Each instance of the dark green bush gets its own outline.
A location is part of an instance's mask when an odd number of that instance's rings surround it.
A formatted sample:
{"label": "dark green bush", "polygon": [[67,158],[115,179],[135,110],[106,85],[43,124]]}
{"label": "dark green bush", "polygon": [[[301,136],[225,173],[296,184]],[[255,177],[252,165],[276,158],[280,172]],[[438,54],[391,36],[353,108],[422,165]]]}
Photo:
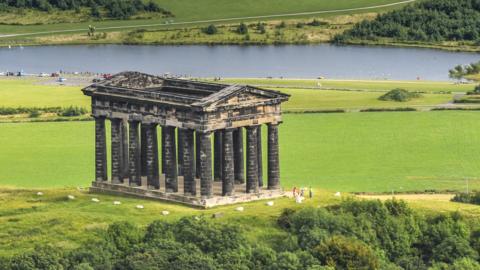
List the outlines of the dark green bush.
{"label": "dark green bush", "polygon": [[379,100],[386,101],[390,101],[405,102],[410,100],[414,98],[418,98],[422,96],[418,93],[410,92],[406,90],[398,88],[391,90],[378,98]]}
{"label": "dark green bush", "polygon": [[202,30],[205,34],[212,35],[218,33],[218,30],[216,26],[212,24],[211,24],[205,28],[202,29]]}
{"label": "dark green bush", "polygon": [[61,116],[69,117],[74,116],[80,116],[85,114],[89,111],[82,107],[72,106],[68,106],[70,107],[63,108],[62,111],[58,114]]}
{"label": "dark green bush", "polygon": [[238,27],[236,28],[236,32],[239,34],[245,35],[248,34],[248,27],[245,23],[241,22],[243,23],[240,23]]}

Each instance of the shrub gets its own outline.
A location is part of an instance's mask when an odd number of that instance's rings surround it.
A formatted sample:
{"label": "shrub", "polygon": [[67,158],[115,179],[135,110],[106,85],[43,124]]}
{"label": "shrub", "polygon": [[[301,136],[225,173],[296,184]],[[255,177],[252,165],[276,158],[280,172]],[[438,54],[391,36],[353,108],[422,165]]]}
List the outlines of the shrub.
{"label": "shrub", "polygon": [[240,23],[236,30],[237,33],[240,34],[244,35],[248,34],[248,27],[245,23],[241,22],[243,23]]}
{"label": "shrub", "polygon": [[379,269],[379,261],[374,252],[369,246],[353,238],[348,238],[341,236],[333,236],[313,249],[313,254],[322,264],[331,266],[337,269]]}
{"label": "shrub", "polygon": [[202,32],[206,33],[204,34],[212,35],[218,33],[218,30],[216,26],[212,24],[211,24],[205,28],[202,29]]}
{"label": "shrub", "polygon": [[41,115],[40,111],[36,110],[34,110],[30,112],[29,117],[32,118],[36,118],[40,116]]}
{"label": "shrub", "polygon": [[86,114],[88,112],[85,108],[74,106],[70,106],[66,108],[61,109],[63,110],[58,114],[61,116],[69,117],[72,116],[78,116]]}
{"label": "shrub", "polygon": [[406,90],[398,88],[391,90],[385,94],[379,97],[378,99],[384,101],[390,101],[405,102],[410,100],[414,98],[418,98],[422,96],[421,95],[417,93],[410,92]]}

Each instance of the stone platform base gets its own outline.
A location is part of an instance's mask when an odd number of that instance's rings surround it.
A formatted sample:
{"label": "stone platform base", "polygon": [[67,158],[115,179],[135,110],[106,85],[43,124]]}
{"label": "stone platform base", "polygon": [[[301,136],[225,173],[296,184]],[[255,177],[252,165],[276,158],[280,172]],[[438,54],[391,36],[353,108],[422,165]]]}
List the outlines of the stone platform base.
{"label": "stone platform base", "polygon": [[[146,186],[146,179],[142,179],[143,186],[135,187],[129,186],[127,178],[124,184],[113,184],[109,182],[99,182],[93,181],[90,190],[91,192],[118,195],[129,195],[141,198],[152,199],[169,202],[178,203],[198,208],[202,208],[204,209],[222,205],[226,205],[253,201],[271,199],[285,196],[285,192],[282,190],[269,190],[260,188],[260,192],[256,193],[245,193],[246,188],[244,184],[235,185],[235,193],[231,196],[221,196],[221,182],[213,182],[213,196],[209,198],[202,198],[199,194],[196,196],[183,195],[183,177],[179,177],[179,192],[175,193],[165,192],[165,187],[161,185],[160,189],[154,189]],[[197,181],[197,193],[200,193],[199,179]],[[159,182],[164,183],[164,181]]]}

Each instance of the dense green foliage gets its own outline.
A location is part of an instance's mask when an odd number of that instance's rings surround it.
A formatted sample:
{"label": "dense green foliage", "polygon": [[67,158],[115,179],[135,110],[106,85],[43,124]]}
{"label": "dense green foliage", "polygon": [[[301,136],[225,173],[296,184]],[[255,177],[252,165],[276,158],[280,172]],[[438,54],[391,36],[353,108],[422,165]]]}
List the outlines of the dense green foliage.
{"label": "dense green foliage", "polygon": [[480,73],[480,61],[473,63],[464,66],[462,65],[458,65],[453,68],[454,69],[449,70],[449,77],[455,79],[460,79],[465,78],[465,76],[471,75],[475,75]]}
{"label": "dense green foliage", "polygon": [[91,9],[91,15],[94,17],[101,17],[100,8],[106,10],[105,15],[110,18],[128,18],[140,12],[160,12],[171,17],[172,14],[158,6],[157,2],[149,1],[147,4],[140,0],[0,0],[0,10],[7,10],[8,7],[21,8],[30,8],[48,12],[55,8],[55,9],[66,10],[78,10],[83,7],[87,7]]}
{"label": "dense green foliage", "polygon": [[396,10],[380,15],[374,21],[365,21],[358,23],[351,29],[342,34],[336,36],[334,40],[339,43],[346,42],[350,40],[377,40],[381,38],[391,38],[402,41],[421,41],[425,42],[454,41],[464,40],[477,42],[480,41],[480,0],[428,0],[409,5],[400,10]]}
{"label": "dense green foliage", "polygon": [[205,28],[202,29],[202,32],[206,33],[204,34],[212,35],[217,33],[218,31],[217,27],[215,25],[211,24],[209,25]]}
{"label": "dense green foliage", "polygon": [[32,117],[37,117],[44,113],[54,113],[60,116],[78,116],[87,114],[88,110],[82,107],[76,106],[69,106],[64,108],[60,107],[19,107],[15,108],[9,107],[0,107],[0,115],[9,115],[24,114],[28,114]]}
{"label": "dense green foliage", "polygon": [[279,225],[291,232],[299,248],[310,253],[321,263],[340,269],[427,269],[431,266],[446,267],[438,269],[458,269],[448,266],[456,264],[469,264],[479,269],[478,255],[480,228],[476,225],[472,227],[467,224],[466,219],[455,213],[450,215],[440,215],[432,217],[425,217],[417,214],[402,201],[390,200],[383,203],[379,201],[364,201],[346,200],[340,204],[325,208],[308,208],[297,211],[286,210],[279,219]]}
{"label": "dense green foliage", "polygon": [[458,193],[453,197],[451,201],[456,202],[467,203],[480,205],[480,192],[476,191],[478,192],[464,193]]}
{"label": "dense green foliage", "polygon": [[378,98],[379,100],[386,101],[390,101],[405,102],[410,100],[414,98],[418,98],[422,96],[421,95],[417,93],[413,92],[410,92],[406,90],[398,88],[396,88],[384,94]]}
{"label": "dense green foliage", "polygon": [[260,240],[253,243],[245,238],[245,231],[238,226],[225,223],[214,223],[203,216],[185,217],[173,222],[156,220],[143,229],[128,222],[116,222],[109,226],[96,241],[83,243],[80,247],[72,250],[63,250],[47,246],[37,246],[34,250],[0,261],[1,269],[27,270],[32,269],[126,269],[255,269],[280,270],[321,269],[325,270],[342,269],[413,269],[417,270],[430,269],[478,269],[478,249],[480,245],[480,231],[477,225],[468,224],[459,214],[439,215],[427,218],[417,214],[402,201],[391,200],[386,202],[345,200],[342,203],[324,208],[305,208],[298,210],[285,209],[283,213],[278,219],[279,226],[284,230],[285,236],[268,243]]}

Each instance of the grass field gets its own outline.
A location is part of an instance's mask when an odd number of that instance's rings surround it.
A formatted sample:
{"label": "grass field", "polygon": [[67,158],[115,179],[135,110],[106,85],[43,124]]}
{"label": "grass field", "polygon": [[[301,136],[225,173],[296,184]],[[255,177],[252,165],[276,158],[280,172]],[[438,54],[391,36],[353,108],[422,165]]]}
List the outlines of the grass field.
{"label": "grass field", "polygon": [[[293,2],[286,0],[278,0],[273,3],[271,0],[242,0],[238,1],[220,0],[201,0],[197,1],[183,0],[157,0],[156,2],[162,7],[170,11],[175,15],[174,22],[176,23],[183,22],[220,19],[271,15],[293,13],[357,8],[402,2],[398,0],[360,0],[356,1],[344,0],[331,1],[325,0],[302,0]],[[15,33],[24,33],[70,29],[86,29],[91,22],[84,22],[82,23],[69,23],[51,24],[22,26],[14,25],[0,25],[0,33],[4,34]],[[98,28],[104,27],[138,25],[164,23],[165,19],[153,19],[149,20],[115,20],[94,22]],[[379,10],[390,9],[388,8],[380,8]],[[359,13],[353,11],[348,13]],[[365,12],[361,9],[360,13]]]}
{"label": "grass field", "polygon": [[[347,109],[370,108],[389,108],[446,104],[452,99],[453,94],[423,94],[422,98],[412,100],[408,102],[393,102],[381,101],[377,99],[382,93],[398,86],[413,91],[423,91],[437,93],[442,91],[451,92],[471,91],[475,84],[464,84],[458,85],[448,82],[412,82],[404,81],[400,82],[378,81],[357,81],[321,80],[322,87],[337,89],[362,89],[366,91],[343,91],[295,88],[299,87],[318,87],[316,80],[245,79],[224,80],[230,83],[246,83],[256,85],[278,86],[283,88],[267,87],[282,91],[291,95],[291,100],[283,105],[283,110],[289,112],[296,112],[308,110],[334,109],[338,108]],[[60,106],[64,107],[72,105],[86,108],[90,108],[90,100],[80,90],[81,86],[63,86],[49,83],[44,79],[28,78],[30,79],[0,79],[0,101],[0,106],[9,107],[37,107]]]}
{"label": "grass field", "polygon": [[[480,152],[480,137],[476,135],[480,127],[478,112],[393,112],[387,113],[310,114],[296,115],[285,115],[280,132],[282,182],[285,187],[312,185],[326,189],[344,191],[387,192],[423,191],[429,189],[444,190],[448,189],[465,190],[467,178],[471,189],[480,189],[480,166],[476,158]],[[94,141],[93,122],[70,122],[52,123],[1,124],[0,182],[0,186],[43,187],[86,186],[93,178],[93,161]]]}

